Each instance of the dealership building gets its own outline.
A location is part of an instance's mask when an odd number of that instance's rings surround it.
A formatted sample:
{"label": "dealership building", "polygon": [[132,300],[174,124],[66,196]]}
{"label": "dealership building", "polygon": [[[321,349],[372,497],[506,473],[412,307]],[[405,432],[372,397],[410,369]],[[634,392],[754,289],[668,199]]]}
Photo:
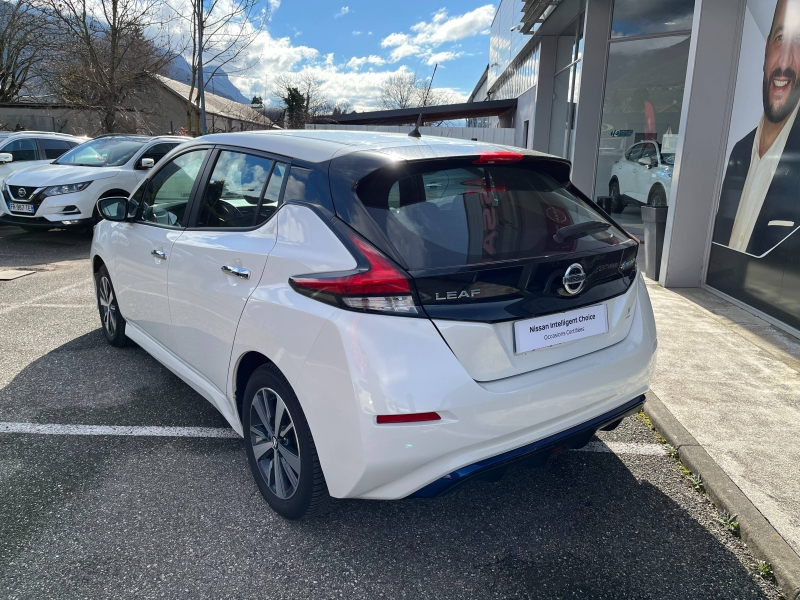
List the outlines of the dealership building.
{"label": "dealership building", "polygon": [[612,196],[615,216],[635,233],[641,224],[641,205],[667,206],[665,239],[658,281],[666,287],[706,287],[796,335],[800,329],[800,199],[800,121],[794,125],[800,91],[800,66],[792,67],[800,52],[800,0],[501,0],[491,28],[489,63],[468,100],[473,103],[515,101],[514,105],[500,115],[470,119],[468,125],[513,128],[515,145],[568,158],[573,162],[573,183],[594,199]]}

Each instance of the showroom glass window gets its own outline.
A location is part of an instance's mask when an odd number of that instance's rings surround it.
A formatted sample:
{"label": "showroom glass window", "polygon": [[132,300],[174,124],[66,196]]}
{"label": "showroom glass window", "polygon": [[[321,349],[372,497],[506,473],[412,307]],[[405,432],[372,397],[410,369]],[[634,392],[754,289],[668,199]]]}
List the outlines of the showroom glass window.
{"label": "showroom glass window", "polygon": [[663,167],[669,168],[674,164],[685,83],[694,8],[694,0],[616,0],[613,13],[596,179],[595,197],[608,195],[614,165],[632,145],[645,140],[652,140],[659,144],[660,153],[665,156]]}
{"label": "showroom glass window", "polygon": [[556,60],[549,146],[549,153],[571,159],[574,142],[576,109],[579,101],[581,72],[584,42],[584,25],[585,13],[581,13],[558,37],[557,44]]}

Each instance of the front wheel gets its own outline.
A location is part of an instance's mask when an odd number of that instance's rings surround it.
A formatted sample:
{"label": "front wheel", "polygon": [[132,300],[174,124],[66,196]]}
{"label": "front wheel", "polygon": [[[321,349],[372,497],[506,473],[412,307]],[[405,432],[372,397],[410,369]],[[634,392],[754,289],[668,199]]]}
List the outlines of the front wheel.
{"label": "front wheel", "polygon": [[104,334],[108,342],[113,346],[120,347],[127,345],[128,339],[125,334],[126,322],[119,311],[117,297],[106,266],[102,265],[95,274],[95,285],[99,312]]}
{"label": "front wheel", "polygon": [[611,213],[622,213],[625,207],[625,203],[621,195],[618,181],[615,180],[610,183],[609,188],[609,195],[611,198]]}
{"label": "front wheel", "polygon": [[648,206],[657,207],[663,207],[667,205],[667,202],[665,190],[659,186],[655,186],[651,191],[648,200]]}
{"label": "front wheel", "polygon": [[242,416],[246,452],[253,476],[260,491],[270,507],[287,520],[296,520],[320,514],[330,505],[331,501],[310,430],[301,407],[290,385],[274,365],[262,365],[254,371],[245,389]]}

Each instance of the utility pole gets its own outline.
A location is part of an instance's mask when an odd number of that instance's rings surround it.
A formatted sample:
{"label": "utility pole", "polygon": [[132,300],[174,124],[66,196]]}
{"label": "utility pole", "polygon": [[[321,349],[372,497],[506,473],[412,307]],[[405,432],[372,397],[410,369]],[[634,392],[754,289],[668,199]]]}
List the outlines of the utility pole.
{"label": "utility pole", "polygon": [[427,104],[428,97],[430,92],[435,74],[438,67],[438,63],[436,63],[434,68],[433,73],[428,86],[423,97],[422,101],[422,105],[424,108]]}
{"label": "utility pole", "polygon": [[205,136],[207,132],[206,119],[205,94],[204,92],[205,85],[203,69],[203,19],[204,13],[203,0],[196,0],[198,11],[197,17],[198,31],[198,68],[199,82],[200,104],[200,134]]}

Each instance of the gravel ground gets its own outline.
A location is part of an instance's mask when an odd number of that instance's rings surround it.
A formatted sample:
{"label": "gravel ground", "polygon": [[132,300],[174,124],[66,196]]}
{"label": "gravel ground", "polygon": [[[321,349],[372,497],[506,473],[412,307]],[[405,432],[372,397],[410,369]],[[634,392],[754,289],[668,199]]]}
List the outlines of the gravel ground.
{"label": "gravel ground", "polygon": [[[262,500],[251,478],[240,440],[226,439],[0,434],[0,597],[5,598],[553,598],[722,598],[726,599],[780,598],[776,588],[753,574],[753,559],[744,545],[718,525],[714,505],[693,490],[675,462],[665,456],[580,452],[561,453],[541,469],[511,468],[499,483],[472,482],[441,498],[389,502],[342,501],[324,518],[294,524],[278,518]],[[0,267],[36,266],[37,274],[0,284],[0,421],[72,424],[226,426],[208,403],[137,347],[115,350],[104,343],[94,305],[88,261],[88,236],[56,232],[31,237],[17,229],[0,227]],[[627,418],[616,431],[599,434],[603,441],[654,443],[653,434],[639,418]]]}

